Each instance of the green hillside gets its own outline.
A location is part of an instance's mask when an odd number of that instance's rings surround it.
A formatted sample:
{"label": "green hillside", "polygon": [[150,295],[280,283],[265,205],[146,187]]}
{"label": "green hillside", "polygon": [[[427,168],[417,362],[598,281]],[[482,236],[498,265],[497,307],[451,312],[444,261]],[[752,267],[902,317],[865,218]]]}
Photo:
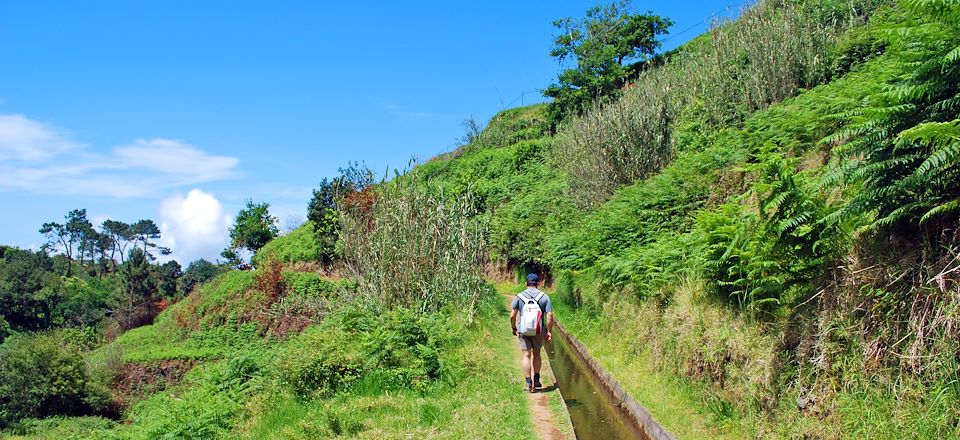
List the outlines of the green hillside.
{"label": "green hillside", "polygon": [[[541,106],[510,110],[496,116],[476,142],[420,167],[446,187],[480,194],[489,220],[492,255],[506,267],[548,268],[564,306],[560,315],[615,376],[681,438],[732,437],[836,438],[842,436],[941,438],[957,436],[960,417],[955,320],[957,285],[945,274],[955,266],[957,209],[957,56],[956,7],[939,2],[858,3],[846,11],[831,2],[813,2],[817,8],[760,6],[736,23],[689,43],[662,68],[645,73],[619,100],[564,124],[556,135],[530,139],[528,127],[546,118]],[[812,53],[778,61],[806,71],[789,86],[775,83],[767,67],[750,63],[750,51],[801,43],[776,40],[771,34],[788,21],[816,29],[825,15],[846,24],[805,45]],[[707,71],[699,63],[735,53],[749,61]],[[501,134],[514,126],[523,130],[515,138]],[[699,427],[689,408],[709,422]]]}
{"label": "green hillside", "polygon": [[277,262],[257,270],[226,272],[160,314],[154,324],[127,331],[114,341],[85,356],[113,390],[112,402],[122,406],[124,423],[98,417],[28,420],[7,431],[14,438],[205,438],[226,436],[248,438],[314,438],[347,434],[364,438],[402,438],[412,432],[454,438],[524,435],[531,428],[521,423],[503,427],[500,435],[490,422],[507,413],[525,413],[525,400],[513,378],[513,353],[489,335],[506,320],[501,306],[491,291],[473,323],[418,314],[404,308],[375,313],[347,300],[357,287],[346,279],[332,280],[310,272],[283,271]]}
{"label": "green hillside", "polygon": [[84,373],[73,386],[86,406],[55,411],[56,417],[15,419],[0,412],[3,434],[12,438],[531,438],[534,434],[506,326],[506,311],[489,281],[531,272],[545,274],[561,322],[620,383],[678,438],[954,438],[960,435],[960,289],[956,273],[960,235],[960,5],[946,0],[763,2],[651,63],[617,93],[559,122],[549,104],[503,110],[463,145],[387,181],[373,183],[349,169],[315,193],[310,222],[255,251],[254,269],[222,272],[161,312],[152,324],[128,330],[110,341],[66,349],[59,335],[11,336],[0,351],[0,370],[22,353],[50,350]]}

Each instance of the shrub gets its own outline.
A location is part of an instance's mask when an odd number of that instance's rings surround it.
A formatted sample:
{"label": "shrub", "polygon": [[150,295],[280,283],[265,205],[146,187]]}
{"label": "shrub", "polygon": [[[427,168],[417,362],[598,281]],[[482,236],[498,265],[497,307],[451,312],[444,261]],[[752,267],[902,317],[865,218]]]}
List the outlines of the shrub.
{"label": "shrub", "polygon": [[279,363],[279,380],[299,398],[306,399],[331,396],[360,377],[363,369],[363,359],[358,342],[346,330],[335,328],[318,328],[296,339],[297,345],[283,356]]}
{"label": "shrub", "polygon": [[116,288],[115,277],[110,277],[102,280],[95,278],[62,277],[55,283],[52,279],[44,289],[59,290],[57,294],[60,300],[55,303],[52,313],[55,323],[62,325],[68,325],[81,327],[95,325],[103,321]]}
{"label": "shrub", "polygon": [[252,259],[252,265],[258,267],[266,261],[273,259],[287,265],[299,262],[312,262],[321,261],[322,256],[329,261],[333,254],[324,254],[322,250],[328,245],[322,246],[314,234],[314,227],[312,222],[308,222],[286,235],[275,238],[262,247]]}
{"label": "shrub", "polygon": [[493,117],[485,129],[476,137],[468,149],[485,148],[497,148],[507,146],[521,141],[539,139],[550,129],[550,125],[544,114],[547,104],[534,105],[506,110]]}
{"label": "shrub", "polygon": [[363,338],[368,368],[387,377],[387,385],[422,390],[431,382],[441,378],[443,374],[443,364],[441,357],[444,347],[448,346],[454,332],[451,322],[438,314],[418,314],[409,309],[397,309],[385,313],[380,317],[367,316],[366,330]]}
{"label": "shrub", "polygon": [[449,349],[458,342],[458,336],[465,332],[465,319],[448,319],[443,315],[421,313],[409,308],[400,308],[379,313],[367,308],[348,306],[331,315],[318,326],[308,330],[290,343],[277,365],[280,382],[299,399],[325,398],[351,387],[356,390],[380,393],[387,389],[423,391],[432,384],[445,379],[456,364]]}
{"label": "shrub", "polygon": [[526,140],[517,143],[514,148],[513,161],[514,168],[519,171],[527,170],[533,164],[543,162],[545,153],[548,148],[547,141],[540,139]]}
{"label": "shrub", "polygon": [[288,291],[287,295],[290,296],[310,298],[317,298],[329,296],[339,288],[338,284],[313,272],[283,272],[284,284]]}
{"label": "shrub", "polygon": [[18,335],[8,338],[0,348],[0,426],[8,425],[27,417],[44,417],[54,415],[78,415],[101,410],[108,399],[105,395],[105,389],[92,381],[78,349],[64,345],[54,336],[46,334]]}
{"label": "shrub", "polygon": [[192,292],[194,288],[214,278],[224,270],[221,267],[204,259],[199,259],[190,263],[179,280],[179,289],[184,295],[188,295]]}
{"label": "shrub", "polygon": [[263,361],[257,356],[262,356],[262,352],[251,351],[238,354],[218,362],[202,364],[191,369],[182,380],[190,386],[179,387],[174,391],[165,391],[154,394],[134,405],[126,416],[133,422],[130,430],[122,433],[124,438],[145,438],[194,439],[227,438],[243,413],[244,405],[254,395],[262,391],[261,382]]}
{"label": "shrub", "polygon": [[[839,257],[844,237],[842,231],[821,222],[831,212],[822,199],[811,190],[806,174],[797,173],[794,162],[774,153],[760,154],[764,162],[750,167],[757,175],[753,187],[736,203],[726,203],[711,211],[701,211],[697,217],[697,224],[691,234],[689,254],[693,257],[693,267],[708,280],[716,280],[712,290],[723,299],[727,299],[750,311],[770,313],[782,306],[790,306],[808,298],[813,292],[813,282],[822,275],[828,262]],[[755,200],[756,209],[745,209],[739,204],[749,200]]]}

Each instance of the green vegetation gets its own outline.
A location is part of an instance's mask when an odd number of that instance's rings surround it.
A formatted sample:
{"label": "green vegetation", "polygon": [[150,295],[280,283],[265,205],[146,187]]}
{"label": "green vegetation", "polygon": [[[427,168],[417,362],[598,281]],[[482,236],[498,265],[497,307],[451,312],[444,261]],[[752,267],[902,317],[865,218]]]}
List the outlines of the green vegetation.
{"label": "green vegetation", "polygon": [[559,74],[558,83],[547,87],[543,92],[545,96],[554,98],[551,108],[550,118],[555,125],[567,117],[578,115],[600,102],[608,102],[607,98],[617,98],[620,90],[654,54],[660,43],[657,37],[667,33],[667,29],[673,24],[670,19],[648,13],[644,14],[632,13],[629,0],[621,0],[607,5],[598,5],[587,10],[584,19],[565,18],[552,23],[560,30],[550,54],[561,62],[572,60],[576,67],[565,69]]}
{"label": "green vegetation", "polygon": [[571,219],[574,212],[573,204],[563,197],[567,187],[558,172],[547,163],[547,157],[552,147],[550,139],[545,137],[549,126],[545,117],[546,105],[538,105],[504,111],[495,117],[474,142],[417,167],[416,171],[421,179],[428,181],[448,197],[461,197],[468,193],[479,211],[478,220],[488,222],[488,246],[491,258],[506,268],[523,267],[533,269],[546,267],[545,250],[545,239]]}
{"label": "green vegetation", "polygon": [[460,305],[467,320],[471,319],[477,304],[487,292],[480,274],[480,265],[484,243],[481,226],[472,218],[474,207],[469,193],[457,198],[444,199],[431,193],[432,187],[414,171],[392,182],[368,191],[369,197],[350,198],[343,208],[342,235],[345,265],[350,275],[357,281],[360,295],[369,303],[388,307],[410,307],[435,312],[452,305]]}
{"label": "green vegetation", "polygon": [[[21,421],[6,432],[31,437],[154,438],[168,436],[199,438],[234,436],[261,438],[266,435],[287,438],[309,438],[347,434],[368,438],[400,438],[412,432],[444,438],[528,438],[532,431],[525,419],[506,425],[499,422],[504,414],[526,414],[526,401],[513,374],[513,348],[497,337],[506,318],[491,289],[477,305],[472,324],[451,310],[443,314],[424,314],[405,307],[377,312],[352,300],[344,292],[352,283],[331,281],[308,272],[284,272],[284,287],[276,303],[285,303],[299,296],[332,298],[342,305],[302,332],[282,335],[256,317],[246,323],[244,315],[256,309],[261,300],[252,292],[262,287],[264,275],[234,270],[218,277],[160,315],[154,324],[127,331],[114,342],[93,352],[87,360],[100,371],[116,370],[108,382],[117,390],[125,390],[123,416],[130,424],[89,417]],[[140,389],[130,389],[139,371],[148,372],[158,383],[140,384]],[[290,310],[264,315],[295,316]],[[178,377],[164,383],[164,374]]]}
{"label": "green vegetation", "polygon": [[121,281],[119,292],[114,309],[118,316],[118,323],[121,329],[125,330],[149,323],[157,313],[154,309],[154,296],[157,292],[158,286],[157,280],[152,276],[146,254],[137,247],[131,251],[128,260],[121,265],[119,274]]}
{"label": "green vegetation", "polygon": [[[661,66],[644,71],[620,99],[564,123],[556,137],[539,136],[542,170],[509,168],[506,158],[518,145],[483,143],[485,133],[499,130],[504,119],[537,121],[536,107],[503,112],[470,145],[422,166],[437,184],[462,192],[469,175],[470,189],[479,192],[515,185],[484,200],[480,216],[490,216],[491,255],[504,266],[549,269],[558,281],[561,316],[625,385],[679,434],[695,438],[756,436],[833,438],[852,433],[867,437],[956,437],[959,404],[955,325],[956,285],[951,277],[956,255],[956,193],[957,9],[951,2],[825,2],[798,3],[767,1],[667,56]],[[522,210],[518,200],[540,199]],[[534,184],[521,184],[528,175],[541,179]],[[658,393],[664,385],[677,393]]]}
{"label": "green vegetation", "polygon": [[[945,0],[792,2],[769,0],[648,64],[621,90],[627,58],[650,56],[653,33],[624,53],[595,48],[598,24],[629,25],[619,31],[635,36],[635,19],[660,27],[658,17],[624,15],[625,3],[593,9],[584,21],[560,23],[571,31],[554,53],[605,66],[597,99],[554,126],[550,116],[565,112],[562,102],[505,110],[483,128],[467,121],[466,144],[391,180],[374,184],[372,174],[355,164],[315,191],[307,225],[269,242],[259,232],[276,235],[265,205],[250,205],[257,240],[234,239],[253,253],[257,270],[220,273],[212,263],[190,264],[178,284],[187,295],[153,320],[97,348],[99,337],[80,350],[44,340],[35,346],[70,368],[69,387],[56,388],[21,374],[23,388],[0,388],[1,418],[11,434],[47,437],[370,437],[526,438],[532,434],[513,375],[511,347],[497,341],[504,318],[497,296],[480,277],[536,270],[554,282],[558,316],[629,392],[680,438],[952,438],[960,434],[960,384],[957,283],[960,132],[960,5]],[[62,257],[0,247],[0,331],[4,334],[101,321],[106,288],[120,288],[143,305],[160,290],[168,291],[177,268],[148,265],[150,228],[125,236],[138,249],[114,276],[108,263],[91,272],[94,251],[104,259],[78,209],[64,223],[43,226]],[[0,365],[42,365],[23,338],[11,337],[0,349]],[[93,416],[111,406],[122,408],[123,423]],[[20,392],[31,392],[27,407],[10,404]],[[98,400],[109,385],[112,404]],[[55,414],[87,417],[31,419]]]}
{"label": "green vegetation", "polygon": [[66,271],[60,268],[70,264],[62,257],[51,257],[42,252],[34,252],[8,247],[0,247],[0,341],[11,333],[35,331],[64,326],[90,326],[102,321],[115,282],[113,278],[96,278],[79,274],[75,277],[59,275]]}
{"label": "green vegetation", "polygon": [[[169,255],[170,249],[157,245],[161,231],[151,219],[128,223],[110,219],[103,221],[98,232],[88,219],[86,209],[75,209],[66,214],[64,223],[50,222],[44,224],[40,230],[49,240],[38,253],[0,245],[0,341],[12,334],[74,327],[86,331],[101,331],[109,336],[123,330],[150,322],[159,310],[181,297],[181,267],[175,260],[155,265],[155,254]],[[209,278],[215,264],[202,262],[211,267],[191,265],[193,269],[187,278],[187,291],[195,283]]]}
{"label": "green vegetation", "polygon": [[844,214],[876,213],[871,225],[876,228],[887,226],[906,227],[924,226],[928,234],[938,235],[960,208],[958,168],[960,157],[960,102],[957,85],[960,80],[960,51],[957,34],[960,29],[960,9],[952,2],[912,1],[905,4],[912,14],[911,21],[891,28],[900,34],[880,41],[888,47],[891,67],[889,86],[870,92],[860,106],[834,114],[845,126],[827,139],[844,145],[837,148],[838,169],[846,182],[862,185],[843,210]]}
{"label": "green vegetation", "polygon": [[267,243],[257,253],[252,259],[252,264],[256,267],[269,260],[275,260],[287,265],[299,262],[311,262],[330,261],[330,255],[326,254],[324,245],[314,238],[314,224],[309,221],[296,229]]}
{"label": "green vegetation", "polygon": [[109,402],[106,388],[92,378],[92,374],[85,365],[78,346],[65,344],[63,340],[53,335],[38,334],[34,335],[19,335],[9,338],[0,348],[0,400],[0,429],[27,417],[42,417],[54,415],[76,415],[104,410]]}
{"label": "green vegetation", "polygon": [[231,243],[221,254],[232,266],[243,266],[241,252],[245,251],[254,257],[258,251],[270,241],[279,235],[279,229],[277,225],[277,218],[269,214],[269,203],[256,203],[251,200],[247,200],[246,207],[237,214],[234,224],[229,230]]}
{"label": "green vegetation", "polygon": [[179,291],[186,295],[192,292],[194,288],[207,281],[208,281],[223,271],[221,267],[204,259],[199,259],[190,263],[178,279]]}
{"label": "green vegetation", "polygon": [[571,197],[582,207],[596,208],[622,187],[655,174],[684,150],[703,150],[716,134],[726,128],[736,128],[752,112],[794,95],[800,90],[820,84],[831,77],[830,51],[845,30],[862,23],[863,16],[873,10],[875,1],[864,0],[852,6],[844,1],[799,2],[765,1],[746,11],[735,21],[724,23],[680,49],[659,67],[646,70],[623,93],[623,98],[566,122],[556,138],[555,163],[570,176]]}
{"label": "green vegetation", "polygon": [[[505,316],[499,304],[490,302],[483,306],[474,323],[467,327],[450,328],[436,327],[440,320],[434,316],[432,325],[408,311],[393,312],[389,318],[391,324],[374,333],[369,333],[353,342],[325,349],[329,344],[310,345],[312,363],[320,371],[331,371],[319,365],[330,362],[333,352],[353,351],[358,354],[365,351],[374,355],[367,359],[349,361],[355,367],[350,375],[335,375],[348,381],[350,385],[326,399],[301,399],[287,387],[255,401],[254,417],[243,429],[241,436],[245,438],[312,438],[342,435],[361,438],[406,438],[411,435],[435,438],[529,438],[534,434],[526,416],[526,396],[518,392],[520,384],[515,377],[513,348],[499,337]],[[328,338],[330,333],[319,330],[303,334],[302,338],[313,340]],[[305,350],[297,347],[293,359]],[[333,356],[340,359],[348,353],[340,353]],[[432,370],[438,376],[429,380]],[[332,334],[342,334],[343,330],[335,330]],[[511,423],[502,423],[508,416]]]}

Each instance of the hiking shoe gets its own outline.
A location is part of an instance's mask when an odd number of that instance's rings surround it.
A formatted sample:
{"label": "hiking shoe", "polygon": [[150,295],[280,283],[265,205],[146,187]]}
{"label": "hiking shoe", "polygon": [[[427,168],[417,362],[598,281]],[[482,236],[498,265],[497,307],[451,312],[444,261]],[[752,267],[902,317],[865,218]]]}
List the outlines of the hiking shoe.
{"label": "hiking shoe", "polygon": [[534,389],[539,389],[543,388],[542,384],[540,380],[540,375],[536,374],[534,377],[533,381],[533,385]]}
{"label": "hiking shoe", "polygon": [[528,392],[533,392],[535,388],[534,389],[534,384],[532,380],[530,378],[526,378],[526,388]]}

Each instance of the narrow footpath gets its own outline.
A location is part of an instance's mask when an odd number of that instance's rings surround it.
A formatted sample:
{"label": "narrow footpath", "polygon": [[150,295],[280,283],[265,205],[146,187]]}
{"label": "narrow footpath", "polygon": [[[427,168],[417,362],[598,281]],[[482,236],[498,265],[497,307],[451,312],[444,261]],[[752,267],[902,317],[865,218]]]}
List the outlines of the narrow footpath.
{"label": "narrow footpath", "polygon": [[[539,440],[565,440],[576,439],[567,409],[558,387],[556,377],[552,371],[546,351],[546,346],[542,351],[541,381],[545,387],[532,393],[526,392],[524,388],[524,375],[522,370],[521,353],[515,336],[510,335],[504,338],[504,343],[508,343],[514,352],[517,392],[527,393],[528,406],[532,423]],[[511,285],[498,285],[498,290],[504,297],[506,306],[509,311],[511,301],[516,293],[511,293]],[[522,291],[522,287],[518,287],[516,292]]]}

